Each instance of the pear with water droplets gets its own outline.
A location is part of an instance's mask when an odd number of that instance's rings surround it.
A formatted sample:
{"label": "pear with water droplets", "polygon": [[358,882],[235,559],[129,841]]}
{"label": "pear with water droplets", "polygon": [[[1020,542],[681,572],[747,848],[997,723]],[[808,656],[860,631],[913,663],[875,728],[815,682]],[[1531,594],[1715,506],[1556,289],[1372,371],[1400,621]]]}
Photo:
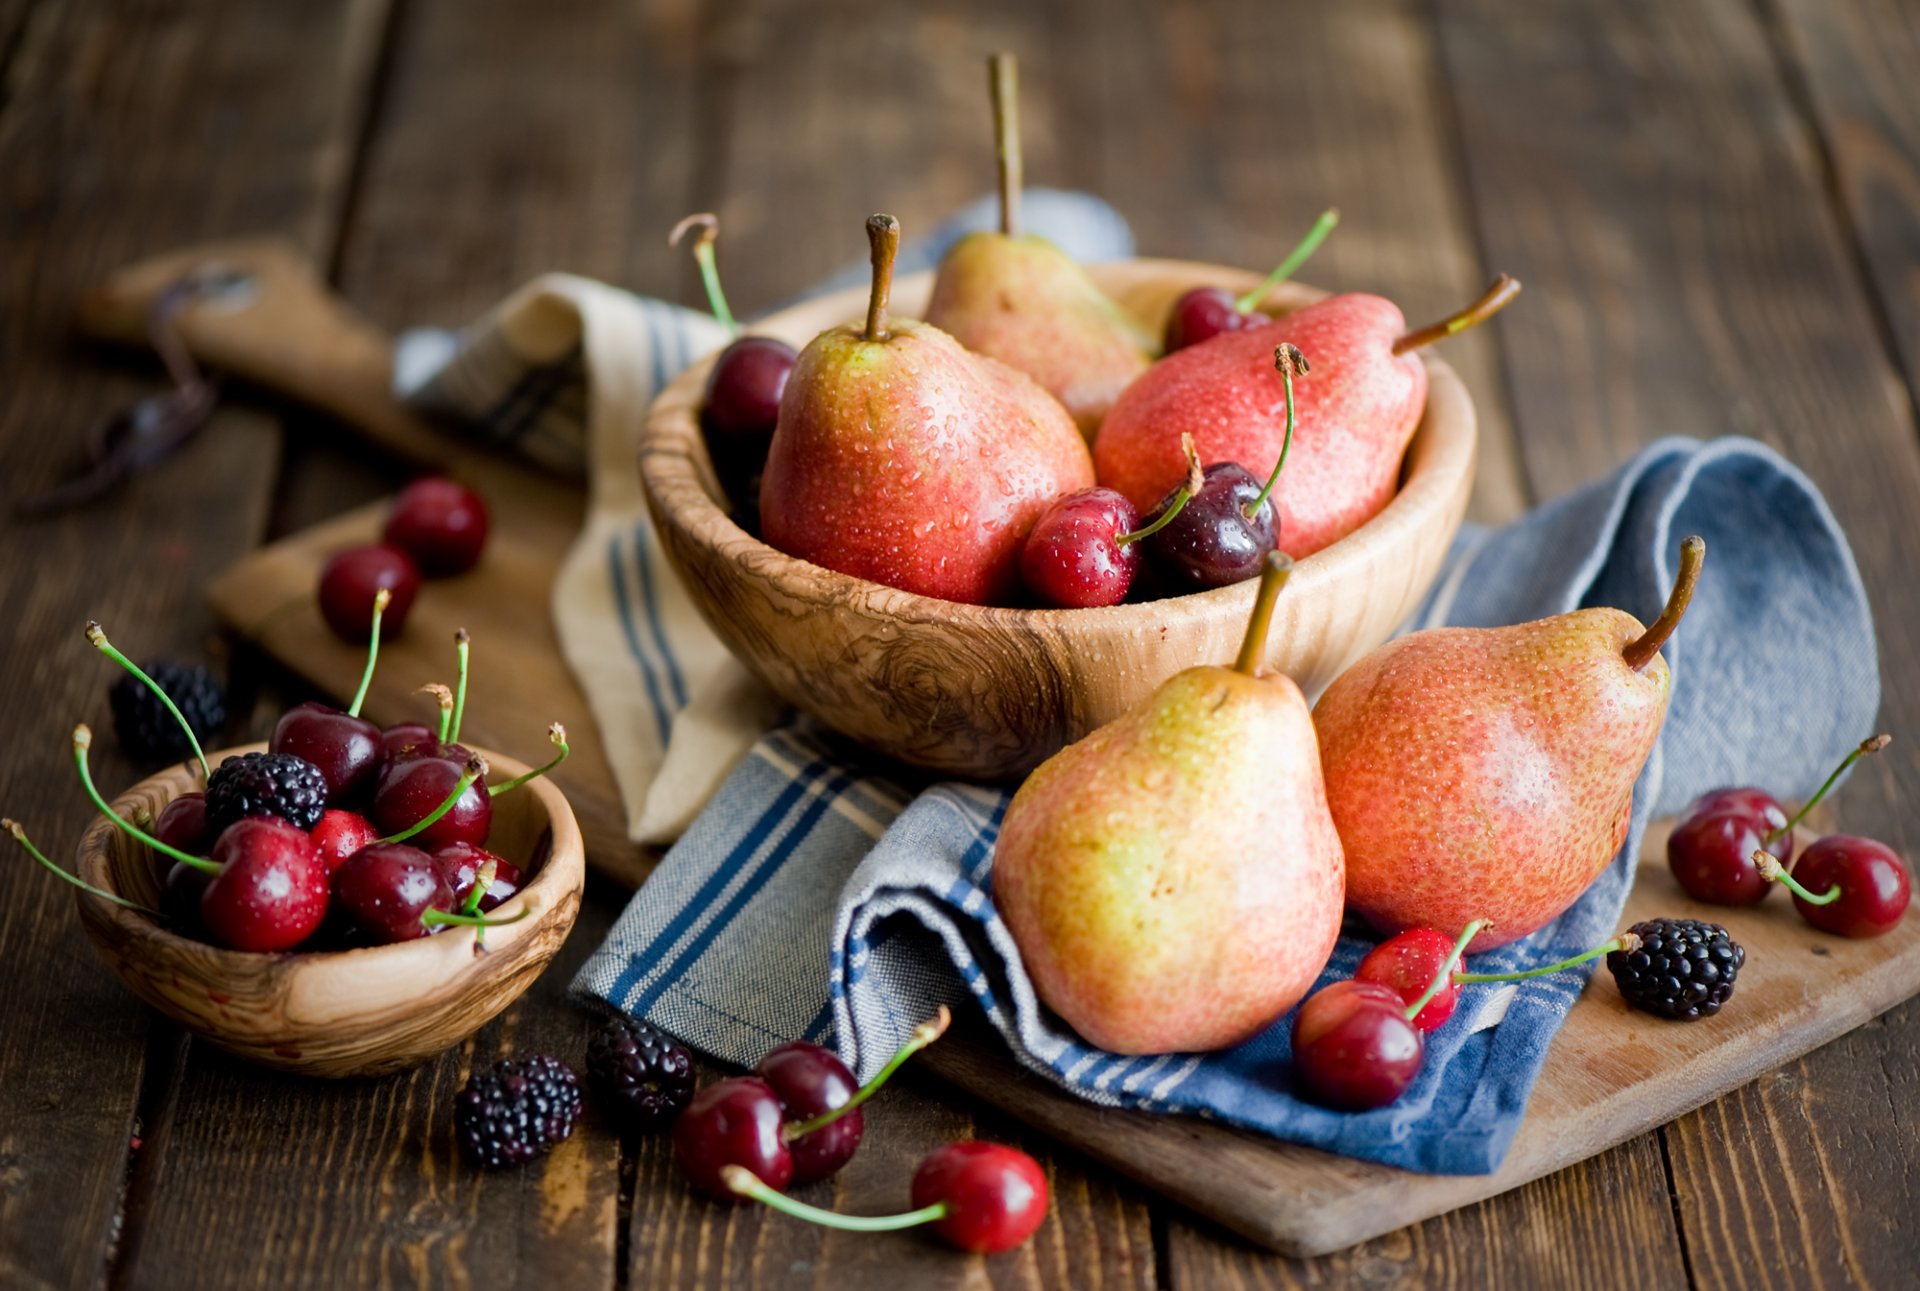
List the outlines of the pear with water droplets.
{"label": "pear with water droplets", "polygon": [[1094,472],[1086,445],[1062,407],[1020,372],[970,352],[931,324],[888,318],[888,298],[900,227],[892,216],[876,215],[867,222],[875,267],[867,323],[831,328],[803,349],[784,390],[762,483],[760,506],[762,534],[770,546],[828,568],[920,594],[975,604],[1008,604],[1017,592],[1019,550],[1030,528],[1055,497],[1092,485]]}
{"label": "pear with water droplets", "polygon": [[1261,671],[1269,620],[1291,565],[1282,553],[1271,554],[1237,665],[1192,667],[1166,682],[1138,708],[1069,746],[1037,768],[1016,793],[999,833],[992,874],[993,898],[1040,998],[1095,1047],[1128,1054],[1213,1050],[1237,1044],[1264,1030],[1304,996],[1324,967],[1338,937],[1344,894],[1342,847],[1326,802],[1313,723],[1301,691],[1288,677]]}

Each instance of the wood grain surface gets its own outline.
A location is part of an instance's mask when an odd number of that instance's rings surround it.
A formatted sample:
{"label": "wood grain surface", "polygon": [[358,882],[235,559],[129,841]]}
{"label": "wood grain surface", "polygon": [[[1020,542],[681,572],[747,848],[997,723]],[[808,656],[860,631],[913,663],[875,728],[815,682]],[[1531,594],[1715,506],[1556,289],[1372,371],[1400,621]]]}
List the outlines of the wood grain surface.
{"label": "wood grain surface", "polygon": [[[561,266],[697,303],[692,271],[660,236],[687,209],[718,208],[727,230],[720,254],[737,307],[764,310],[864,251],[847,220],[879,208],[922,223],[989,187],[977,63],[996,46],[1022,55],[1031,182],[1096,189],[1126,211],[1146,251],[1235,264],[1276,257],[1325,204],[1345,218],[1306,276],[1329,287],[1386,290],[1415,317],[1445,313],[1499,267],[1528,281],[1523,313],[1448,346],[1484,424],[1474,515],[1494,520],[1602,469],[1658,433],[1758,432],[1812,471],[1853,535],[1880,617],[1893,730],[1912,693],[1913,462],[1914,285],[1911,10],[1896,0],[1704,0],[1700,4],[1391,0],[1090,0],[872,5],[731,0],[466,4],[456,0],[322,0],[299,6],[0,0],[0,479],[9,498],[66,475],[87,421],[153,388],[151,373],[73,346],[67,324],[85,288],[122,263],[197,239],[270,233],[288,239],[379,327],[461,323],[536,271]],[[85,949],[71,901],[31,868],[0,869],[0,1282],[28,1287],[894,1285],[1253,1287],[1902,1287],[1912,1279],[1920,1129],[1910,1114],[1920,1011],[1911,1003],[1658,1132],[1500,1197],[1313,1261],[1276,1258],[925,1079],[882,1099],[844,1204],[887,1206],[917,1149],[957,1133],[1012,1138],[1042,1155],[1055,1186],[1055,1214],[1027,1254],[962,1260],[908,1238],[813,1240],[772,1218],[686,1199],[657,1140],[622,1146],[591,1118],[551,1169],[480,1178],[459,1167],[445,1131],[448,1102],[473,1066],[531,1048],[578,1055],[593,1022],[564,1001],[564,983],[619,909],[619,890],[592,887],[574,936],[526,998],[443,1063],[383,1080],[324,1086],[268,1075],[188,1042],[140,1008]],[[134,653],[206,649],[203,580],[247,547],[392,492],[406,465],[343,443],[329,420],[248,406],[243,392],[195,443],[108,508],[30,527],[4,517],[12,624],[0,684],[17,722],[0,789],[50,851],[68,853],[84,819],[60,753],[73,718],[104,719],[102,663],[77,644],[77,622],[100,613]],[[1920,745],[1905,739],[1848,784],[1840,819],[1906,847]],[[235,738],[261,735],[282,703],[312,693],[254,652],[241,650]],[[101,778],[128,784],[139,771],[102,749]]]}

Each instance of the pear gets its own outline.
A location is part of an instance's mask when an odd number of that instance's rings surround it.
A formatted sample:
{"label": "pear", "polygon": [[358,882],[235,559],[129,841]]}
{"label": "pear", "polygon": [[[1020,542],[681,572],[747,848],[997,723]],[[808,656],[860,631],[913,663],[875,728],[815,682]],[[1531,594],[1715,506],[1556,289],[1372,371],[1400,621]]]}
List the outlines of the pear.
{"label": "pear", "polygon": [[1017,591],[1019,550],[1034,522],[1055,498],[1092,485],[1091,463],[1084,441],[1060,405],[1022,373],[970,352],[933,325],[888,318],[891,277],[900,234],[893,216],[877,215],[867,221],[875,274],[866,323],[827,329],[802,350],[782,394],[760,492],[761,534],[770,546],[825,567],[923,595],[976,604],[1010,603]]}
{"label": "pear", "polygon": [[1386,934],[1414,927],[1456,928],[1479,916],[1494,922],[1471,943],[1476,951],[1501,945],[1537,930],[1566,910],[1611,862],[1629,829],[1633,784],[1661,729],[1671,690],[1671,673],[1658,652],[1684,614],[1698,577],[1706,544],[1693,536],[1682,545],[1680,568],[1665,609],[1650,628],[1618,608],[1590,608],[1512,627],[1427,629],[1387,643],[1337,677],[1314,708],[1328,801],[1346,851],[1349,907]]}
{"label": "pear", "polygon": [[996,358],[1027,373],[1065,406],[1089,441],[1121,391],[1150,364],[1157,350],[1152,335],[1101,292],[1082,268],[1050,241],[1017,231],[1022,166],[1017,118],[1017,69],[1012,55],[998,53],[988,62],[994,112],[1001,212],[1000,231],[970,234],[954,245],[940,263],[926,319],[949,332],[971,351]]}
{"label": "pear", "polygon": [[1274,603],[1291,567],[1285,555],[1271,554],[1236,666],[1191,667],[1166,682],[1136,710],[1099,728],[1039,766],[1016,793],[999,833],[992,874],[994,902],[1014,939],[1039,997],[1094,1046],[1123,1054],[1226,1048],[1260,1033],[1305,995],[1331,955],[1343,915],[1343,853],[1325,799],[1312,720],[1304,697],[1289,677],[1259,672]]}
{"label": "pear", "polygon": [[1353,531],[1387,505],[1398,487],[1402,458],[1425,410],[1428,372],[1415,350],[1474,325],[1506,306],[1520,291],[1519,282],[1502,274],[1475,304],[1437,323],[1409,332],[1399,307],[1379,296],[1357,293],[1334,295],[1264,326],[1229,331],[1172,353],[1126,389],[1110,411],[1093,444],[1099,481],[1147,509],[1185,478],[1182,435],[1192,435],[1204,463],[1237,462],[1259,479],[1273,472],[1287,430],[1283,396],[1271,359],[1277,344],[1292,344],[1312,357],[1314,368],[1295,388],[1297,425],[1285,483],[1274,497],[1286,551],[1302,559]]}

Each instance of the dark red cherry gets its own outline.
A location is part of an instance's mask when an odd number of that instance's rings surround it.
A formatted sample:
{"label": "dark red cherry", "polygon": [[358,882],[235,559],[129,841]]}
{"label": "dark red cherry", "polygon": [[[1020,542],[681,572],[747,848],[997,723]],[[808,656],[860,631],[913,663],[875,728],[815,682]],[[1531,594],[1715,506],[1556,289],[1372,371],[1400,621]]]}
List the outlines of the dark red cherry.
{"label": "dark red cherry", "polygon": [[382,732],[380,738],[384,759],[390,761],[412,756],[422,747],[437,745],[437,732],[424,723],[410,722],[387,727]]}
{"label": "dark red cherry", "polygon": [[1112,489],[1096,486],[1057,498],[1041,515],[1023,544],[1020,559],[1021,576],[1029,592],[1044,604],[1062,607],[1089,607],[1119,604],[1126,597],[1138,569],[1140,541],[1121,543],[1119,539],[1139,528],[1139,513],[1126,497]]}
{"label": "dark red cherry", "polygon": [[463,908],[476,881],[480,867],[490,859],[495,865],[494,877],[479,901],[477,909],[483,913],[492,911],[519,891],[525,881],[522,871],[513,863],[482,847],[461,841],[436,850],[432,858],[453,893],[454,909]]}
{"label": "dark red cherry", "polygon": [[[1764,848],[1784,862],[1792,854],[1792,834],[1785,834],[1770,844],[1763,842],[1771,827],[1757,814],[1740,808],[1724,808],[1687,817],[1669,836],[1667,848],[1668,865],[1682,889],[1697,900],[1715,905],[1738,906],[1755,904],[1766,897],[1774,885],[1763,877],[1752,859],[1755,852]],[[1785,823],[1785,815],[1775,811],[1781,825]]]}
{"label": "dark red cherry", "polygon": [[331,889],[334,908],[368,943],[382,945],[422,938],[434,931],[421,918],[430,909],[450,911],[453,905],[452,893],[430,855],[402,842],[370,845],[348,858],[333,875]]}
{"label": "dark red cherry", "polygon": [[407,554],[385,544],[349,548],[330,557],[322,571],[318,591],[321,613],[334,632],[344,640],[362,645],[371,637],[374,594],[382,587],[388,588],[392,598],[382,620],[380,638],[387,641],[400,633],[418,590],[420,578],[417,566]]}
{"label": "dark red cherry", "polygon": [[1389,1105],[1409,1087],[1420,1071],[1425,1048],[1420,1033],[1404,1016],[1410,1004],[1396,989],[1378,982],[1348,980],[1332,984],[1309,997],[1297,1012],[1292,1030],[1292,1049],[1295,1073],[1302,1090],[1315,1101],[1342,1110],[1364,1110]]}
{"label": "dark red cherry", "polygon": [[1808,923],[1824,931],[1855,938],[1876,937],[1891,931],[1901,921],[1911,898],[1911,876],[1905,863],[1891,848],[1875,840],[1849,835],[1829,835],[1808,846],[1791,871],[1793,879],[1804,889],[1818,897],[1838,886],[1841,895],[1829,904],[1814,904],[1795,893],[1793,898],[1796,909]]}
{"label": "dark red cherry", "polygon": [[1163,348],[1168,354],[1225,333],[1262,326],[1272,321],[1271,317],[1258,311],[1240,312],[1234,295],[1219,287],[1201,287],[1189,290],[1177,299],[1166,325]]}
{"label": "dark red cherry", "polygon": [[[1730,811],[1743,812],[1751,815],[1769,831],[1785,825],[1789,815],[1775,796],[1762,789],[1750,787],[1723,787],[1701,795],[1682,814],[1682,819]],[[1782,854],[1783,863],[1789,858]]]}
{"label": "dark red cherry", "polygon": [[[757,1064],[755,1071],[772,1087],[783,1106],[787,1122],[803,1122],[846,1104],[859,1087],[851,1072],[832,1051],[806,1042],[792,1042],[773,1049]],[[827,1178],[842,1168],[856,1153],[864,1131],[864,1109],[856,1108],[829,1124],[789,1143],[793,1161],[793,1182],[806,1183]]]}
{"label": "dark red cherry", "polygon": [[941,1239],[960,1250],[983,1254],[1004,1251],[1024,1243],[1045,1220],[1050,1195],[1044,1172],[1032,1157],[1011,1147],[979,1141],[967,1141],[942,1146],[925,1157],[916,1170],[910,1189],[913,1209],[941,1204],[948,1212],[930,1226]]}
{"label": "dark red cherry", "polygon": [[793,347],[775,338],[747,335],[735,339],[721,351],[709,373],[700,414],[701,425],[715,446],[716,458],[723,452],[738,461],[763,461],[775,427],[780,401],[798,356]]}
{"label": "dark red cherry", "polygon": [[[402,833],[435,811],[453,791],[465,772],[468,752],[457,745],[420,745],[410,753],[388,763],[379,774],[370,816],[383,835]],[[450,811],[409,841],[421,847],[437,848],[462,841],[483,848],[490,830],[492,809],[484,777],[469,785]]]}
{"label": "dark red cherry", "polygon": [[[1219,462],[1204,468],[1202,487],[1166,526],[1141,541],[1146,560],[1160,584],[1175,594],[1230,585],[1259,576],[1267,554],[1276,549],[1278,520],[1270,495],[1250,516],[1247,511],[1263,491],[1264,483],[1237,462]],[[1141,523],[1149,525],[1174,504],[1181,491],[1176,488]]]}
{"label": "dark red cherry", "polygon": [[191,934],[201,932],[200,903],[213,876],[203,870],[180,861],[171,861],[162,884],[160,909],[169,917],[175,930]]}
{"label": "dark red cherry", "polygon": [[380,728],[370,721],[317,702],[306,702],[289,709],[277,722],[269,742],[270,751],[296,755],[318,767],[327,782],[332,801],[348,801],[370,787],[384,759]]}
{"label": "dark red cherry", "polygon": [[306,832],[277,818],[249,817],[228,826],[213,848],[212,859],[222,869],[210,878],[199,903],[201,921],[215,942],[237,950],[261,952],[288,950],[302,943],[318,929],[327,911],[329,870]]}
{"label": "dark red cherry", "polygon": [[[1403,1007],[1410,1007],[1419,999],[1452,956],[1455,938],[1430,928],[1416,928],[1400,933],[1379,945],[1361,960],[1354,973],[1355,980],[1387,985],[1399,995]],[[1452,1016],[1458,1000],[1459,986],[1450,978],[1413,1020],[1416,1029],[1426,1034],[1438,1029]]]}
{"label": "dark red cherry", "polygon": [[350,810],[330,809],[324,813],[309,834],[331,873],[337,871],[348,858],[377,842],[380,834],[366,817]]}
{"label": "dark red cherry", "polygon": [[[182,794],[170,801],[155,820],[153,831],[155,837],[174,848],[195,855],[203,855],[212,844],[207,818],[205,793],[191,792]],[[170,866],[177,863],[162,857],[163,862]]]}
{"label": "dark red cherry", "polygon": [[479,561],[489,533],[489,514],[484,500],[471,490],[445,477],[427,477],[412,481],[398,494],[383,533],[386,542],[410,555],[424,577],[432,578],[452,576],[467,572]]}
{"label": "dark red cherry", "polygon": [[794,1159],[781,1134],[786,1115],[772,1086],[760,1077],[744,1076],[721,1080],[698,1091],[674,1125],[675,1158],[694,1189],[719,1200],[736,1201],[741,1197],[723,1180],[722,1171],[728,1165],[740,1165],[776,1191],[784,1191],[793,1178]]}

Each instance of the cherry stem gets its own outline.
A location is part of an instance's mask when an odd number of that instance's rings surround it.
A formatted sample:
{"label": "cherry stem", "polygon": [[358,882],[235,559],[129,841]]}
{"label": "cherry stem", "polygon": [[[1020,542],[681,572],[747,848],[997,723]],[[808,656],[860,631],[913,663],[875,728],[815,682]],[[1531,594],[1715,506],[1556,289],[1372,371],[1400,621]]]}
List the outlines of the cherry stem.
{"label": "cherry stem", "polygon": [[172,698],[143,669],[111,644],[98,621],[89,621],[85,626],[85,637],[94,647],[137,679],[156,696],[178,724],[200,765],[203,782],[211,776],[210,767],[196,734]]}
{"label": "cherry stem", "polygon": [[1268,553],[1247,630],[1234,669],[1248,676],[1255,676],[1265,656],[1267,638],[1275,604],[1291,573],[1293,562],[1284,552],[1276,551]]}
{"label": "cherry stem", "polygon": [[1310,370],[1307,359],[1298,348],[1288,343],[1282,343],[1275,348],[1275,367],[1282,375],[1285,388],[1286,426],[1281,453],[1260,494],[1243,509],[1243,514],[1249,521],[1256,517],[1276,486],[1288,456],[1296,425],[1296,414],[1293,382],[1295,375],[1306,375]]}
{"label": "cherry stem", "polygon": [[444,740],[457,742],[463,723],[469,673],[470,635],[463,626],[456,630],[454,637],[457,655],[457,670],[456,687],[451,718],[451,730]]}
{"label": "cherry stem", "polygon": [[478,915],[481,902],[497,875],[497,864],[490,858],[476,869],[474,881],[466,898],[463,902],[459,913],[466,915]]}
{"label": "cherry stem", "polygon": [[990,56],[988,64],[990,94],[992,103],[1001,234],[1010,237],[1018,235],[1023,172],[1023,161],[1019,128],[1017,59],[1012,53],[1000,52]]}
{"label": "cherry stem", "polygon": [[484,758],[476,753],[469,757],[459,780],[444,800],[430,813],[404,830],[376,840],[376,844],[388,844],[402,842],[417,835],[437,822],[451,811],[471,785],[486,774],[487,764]]}
{"label": "cherry stem", "polygon": [[1340,217],[1337,209],[1329,208],[1320,215],[1308,233],[1286,258],[1258,285],[1237,299],[1234,306],[1236,312],[1242,315],[1252,312],[1274,288],[1291,277],[1316,251],[1339,222]]}
{"label": "cherry stem", "polygon": [[54,874],[94,896],[162,921],[167,919],[161,912],[96,886],[53,863],[27,836],[22,826],[10,818],[0,818],[0,828],[5,830],[42,866]]}
{"label": "cherry stem", "polygon": [[1500,273],[1479,299],[1464,309],[1437,322],[1404,334],[1395,340],[1391,348],[1392,355],[1399,356],[1421,347],[1449,337],[1477,325],[1497,313],[1512,301],[1521,291],[1521,283],[1507,274]]}
{"label": "cherry stem", "polygon": [[1830,904],[1838,900],[1842,894],[1842,886],[1837,882],[1824,893],[1816,895],[1799,883],[1780,863],[1777,857],[1763,848],[1755,851],[1752,859],[1764,879],[1779,883],[1807,904],[1819,906]]}
{"label": "cherry stem", "polygon": [[1891,742],[1890,734],[1879,734],[1864,741],[1847,755],[1829,776],[1812,797],[1807,800],[1796,813],[1781,826],[1767,833],[1762,840],[1763,845],[1770,845],[1791,833],[1824,798],[1844,773],[1861,758],[1878,752]]}
{"label": "cherry stem", "polygon": [[743,1165],[729,1164],[722,1168],[721,1175],[728,1188],[738,1195],[756,1200],[771,1208],[796,1218],[826,1227],[857,1232],[894,1231],[918,1226],[944,1219],[949,1213],[948,1203],[938,1202],[918,1210],[890,1216],[850,1216],[813,1206],[790,1197],[768,1186]]}
{"label": "cherry stem", "polygon": [[532,912],[525,910],[511,917],[492,919],[472,914],[447,912],[430,908],[422,913],[421,921],[425,926],[448,925],[473,926],[481,929],[510,925],[527,917]]}
{"label": "cherry stem", "polygon": [[1471,921],[1466,925],[1446,959],[1425,990],[1405,1012],[1406,1019],[1410,1022],[1414,1020],[1453,977],[1453,970],[1464,954],[1467,946],[1480,932],[1493,926],[1492,921],[1484,918]]}
{"label": "cherry stem", "polygon": [[868,218],[866,227],[870,243],[872,278],[869,304],[863,338],[871,343],[888,339],[888,311],[894,266],[900,244],[900,224],[892,215],[876,214]]}
{"label": "cherry stem", "polygon": [[391,590],[383,586],[376,591],[373,601],[370,638],[367,660],[359,686],[347,711],[348,717],[359,717],[374,675],[378,656],[381,634],[381,621],[391,599]]}
{"label": "cherry stem", "polygon": [[696,227],[701,230],[691,249],[700,273],[704,290],[712,313],[731,335],[739,336],[741,329],[730,309],[721,286],[716,264],[714,247],[718,229],[717,216],[709,211],[688,215],[675,225],[668,238],[668,246],[677,246],[687,232]]}
{"label": "cherry stem", "polygon": [[1628,644],[1623,652],[1626,663],[1635,671],[1644,670],[1675,630],[1687,610],[1695,590],[1704,559],[1705,543],[1703,538],[1695,534],[1685,539],[1681,545],[1680,564],[1675,583],[1660,615],[1641,636]]}
{"label": "cherry stem", "polygon": [[1545,976],[1560,972],[1617,950],[1630,952],[1640,947],[1641,940],[1637,933],[1625,932],[1598,947],[1555,963],[1527,970],[1508,973],[1456,973],[1453,977],[1454,982],[1460,984],[1509,982]]}
{"label": "cherry stem", "polygon": [[1194,492],[1189,486],[1183,484],[1165,510],[1142,528],[1121,534],[1115,541],[1116,546],[1123,547],[1151,536],[1161,530],[1175,519],[1191,499]]}
{"label": "cherry stem", "polygon": [[428,683],[419,687],[418,693],[427,693],[435,698],[439,707],[439,720],[437,736],[437,743],[444,744],[449,742],[450,725],[455,703],[452,690],[443,684],[437,683]]}
{"label": "cherry stem", "polygon": [[781,1132],[783,1141],[790,1143],[833,1124],[871,1098],[910,1057],[940,1038],[951,1023],[951,1011],[944,1004],[939,1006],[934,1017],[916,1027],[908,1039],[873,1078],[856,1090],[846,1103],[804,1121],[784,1125]]}
{"label": "cherry stem", "polygon": [[92,730],[84,723],[74,728],[72,743],[76,765],[85,791],[98,810],[119,829],[154,850],[209,874],[220,874],[222,867],[209,859],[193,856],[169,845],[134,825],[119,814],[104,800],[91,777],[88,756],[92,740]]}
{"label": "cherry stem", "polygon": [[549,762],[502,784],[490,786],[487,791],[490,799],[515,789],[534,779],[549,773],[568,759],[570,751],[564,726],[557,721],[549,726],[548,737],[559,751]]}

